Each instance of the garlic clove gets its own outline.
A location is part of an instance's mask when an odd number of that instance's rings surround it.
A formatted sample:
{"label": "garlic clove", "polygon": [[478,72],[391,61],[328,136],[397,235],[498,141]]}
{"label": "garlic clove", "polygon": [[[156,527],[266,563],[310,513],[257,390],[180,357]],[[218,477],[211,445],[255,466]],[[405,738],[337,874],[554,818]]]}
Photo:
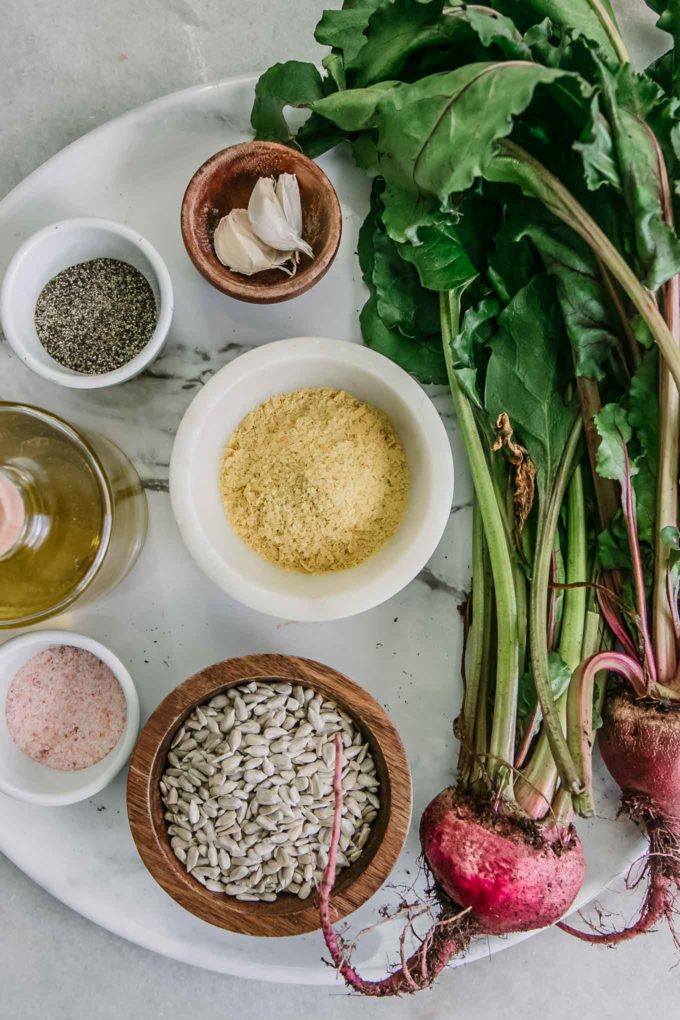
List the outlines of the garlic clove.
{"label": "garlic clove", "polygon": [[270,177],[262,177],[257,181],[250,198],[248,206],[248,214],[253,231],[266,244],[278,250],[301,251],[311,257],[313,253],[311,248],[288,221],[282,205],[277,196],[274,179]]}
{"label": "garlic clove", "polygon": [[272,248],[253,232],[246,209],[234,209],[218,223],[213,240],[215,253],[220,262],[231,270],[248,276],[272,268],[279,268],[287,273],[291,272],[281,264],[291,260],[292,251],[277,251]]}
{"label": "garlic clove", "polygon": [[276,196],[283,210],[286,220],[298,236],[302,237],[302,210],[299,186],[296,175],[283,172],[278,178],[275,188]]}

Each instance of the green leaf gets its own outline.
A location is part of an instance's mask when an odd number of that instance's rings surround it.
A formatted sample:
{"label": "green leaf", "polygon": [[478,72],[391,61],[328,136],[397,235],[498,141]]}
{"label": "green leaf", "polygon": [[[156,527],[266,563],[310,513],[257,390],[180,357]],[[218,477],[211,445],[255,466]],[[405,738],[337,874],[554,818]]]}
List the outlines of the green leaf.
{"label": "green leaf", "polygon": [[539,266],[533,247],[523,238],[515,238],[514,231],[510,234],[504,226],[496,236],[494,248],[489,255],[487,272],[490,282],[503,303],[507,304],[533,278]]}
{"label": "green leaf", "polygon": [[358,168],[362,170],[370,177],[377,177],[380,171],[379,158],[377,147],[377,133],[366,131],[356,136],[351,140],[352,156]]}
{"label": "green leaf", "polygon": [[597,61],[604,108],[611,128],[613,145],[623,186],[623,194],[632,219],[632,228],[637,256],[638,274],[648,288],[655,290],[680,270],[680,242],[674,230],[664,221],[657,155],[652,134],[644,119],[658,92],[654,83],[637,78],[626,67],[614,73],[601,61]]}
{"label": "green leaf", "polygon": [[638,530],[641,540],[654,544],[656,500],[660,431],[660,415],[658,381],[659,364],[657,348],[655,348],[646,352],[630,382],[628,398],[628,421],[631,426],[640,451],[635,460],[636,471],[633,482],[636,504]]}
{"label": "green leaf", "polygon": [[377,106],[384,94],[399,83],[392,81],[384,81],[365,88],[357,88],[334,93],[315,102],[313,106],[313,111],[330,121],[344,131],[352,132],[365,130],[373,126]]}
{"label": "green leaf", "polygon": [[402,244],[399,249],[402,257],[413,264],[417,270],[422,286],[436,291],[457,290],[466,286],[477,277],[486,264],[488,251],[498,219],[498,210],[494,202],[474,192],[470,192],[456,199],[456,203],[435,215],[433,222],[420,228],[415,242]]}
{"label": "green leaf", "polygon": [[395,362],[423,383],[446,384],[447,378],[441,343],[431,339],[423,343],[409,339],[397,330],[389,330],[382,321],[377,312],[376,300],[373,296],[365,305],[360,315],[362,334],[367,345]]}
{"label": "green leaf", "polygon": [[624,487],[627,483],[628,472],[632,473],[635,467],[631,464],[627,471],[627,446],[632,437],[632,431],[625,409],[619,405],[614,403],[604,406],[594,419],[600,441],[597,453],[596,468],[600,477],[618,481]]}
{"label": "green leaf", "polygon": [[660,536],[662,542],[665,545],[680,552],[680,530],[674,526],[666,526],[661,529]]}
{"label": "green leaf", "polygon": [[366,29],[364,44],[346,64],[347,73],[353,85],[361,87],[382,80],[398,77],[410,54],[425,47],[446,41],[446,19],[442,19],[443,0],[393,0],[380,6],[372,13]]}
{"label": "green leaf", "polygon": [[535,686],[533,674],[531,671],[526,671],[519,680],[517,710],[519,720],[523,722],[531,718],[537,702],[537,694]]}
{"label": "green leaf", "polygon": [[546,274],[539,274],[517,294],[498,318],[499,334],[491,343],[492,353],[487,370],[485,404],[488,412],[494,421],[503,411],[507,413],[520,442],[525,446],[536,468],[538,489],[543,496],[550,491],[566,443],[578,413],[575,403],[566,404],[562,392],[568,377],[568,353],[559,308],[552,283]]}
{"label": "green leaf", "polygon": [[275,64],[262,74],[255,87],[255,99],[251,114],[251,122],[257,140],[276,141],[289,145],[294,138],[283,113],[285,106],[309,107],[323,96],[324,90],[322,80],[318,70],[313,64],[296,61]]}
{"label": "green leaf", "polygon": [[596,190],[604,185],[608,185],[618,191],[623,190],[613,148],[612,136],[609,124],[600,111],[599,95],[595,95],[591,103],[591,119],[584,134],[584,140],[574,144],[573,148],[580,153],[583,162],[585,182],[589,190]]}
{"label": "green leaf", "polygon": [[657,21],[657,27],[671,35],[673,42],[669,63],[669,77],[668,88],[670,93],[676,97],[680,96],[680,61],[678,57],[678,47],[680,43],[680,0],[646,0],[647,5],[660,15]]}
{"label": "green leaf", "polygon": [[363,0],[358,3],[344,3],[342,10],[325,10],[315,29],[315,40],[321,44],[330,46],[340,54],[345,65],[355,57],[366,42],[364,32],[368,25],[372,13],[386,1],[384,0]]}
{"label": "green leaf", "polygon": [[645,349],[651,349],[654,345],[654,339],[646,323],[640,314],[636,314],[631,318],[630,322],[633,333],[638,343]]}
{"label": "green leaf", "polygon": [[381,226],[380,218],[382,209],[380,197],[382,190],[382,186],[380,182],[374,180],[371,192],[369,211],[359,231],[357,249],[358,258],[363,280],[369,287],[373,288],[373,276],[375,261],[374,235]]}
{"label": "green leaf", "polygon": [[435,334],[434,346],[440,348],[439,302],[435,294],[421,286],[415,268],[401,257],[399,246],[387,235],[381,220],[382,205],[381,201],[382,185],[376,181],[372,190],[369,213],[360,231],[358,246],[359,261],[364,280],[372,291],[376,305],[376,312],[388,330],[398,330],[408,337],[420,341]]}
{"label": "green leaf", "polygon": [[388,183],[438,197],[444,203],[451,193],[465,190],[481,175],[493,142],[511,133],[514,116],[523,112],[529,104],[537,87],[569,76],[560,71],[525,62],[473,63],[448,73],[428,76],[413,84],[400,85],[385,96],[378,107],[379,133],[379,149],[385,156],[384,175]]}
{"label": "green leaf", "polygon": [[369,212],[360,230],[358,242],[358,255],[363,278],[372,293],[359,318],[366,344],[389,357],[423,382],[445,383],[447,378],[441,341],[437,295],[420,287],[415,269],[401,258],[398,247],[386,234],[381,219],[381,198],[382,184],[376,180],[373,185]]}
{"label": "green leaf", "polygon": [[[435,223],[441,207],[435,196],[425,194],[414,187],[409,185],[404,186],[387,181],[385,186],[383,222],[388,233],[395,241],[402,242],[409,241],[417,243],[420,230],[427,225]],[[383,154],[378,143],[377,149],[380,171],[384,173]]]}
{"label": "green leaf", "polygon": [[452,338],[453,366],[458,380],[467,396],[476,407],[483,408],[480,382],[481,370],[481,353],[487,349],[489,341],[495,334],[497,330],[496,320],[500,309],[499,303],[493,298],[483,298],[478,304],[468,308],[463,317],[460,332]]}
{"label": "green leaf", "polygon": [[341,91],[345,90],[347,86],[343,60],[339,53],[333,52],[322,59],[322,64],[328,75],[333,82],[337,90]]}
{"label": "green leaf", "polygon": [[609,0],[571,0],[567,3],[563,0],[495,0],[494,7],[512,18],[518,26],[523,31],[547,18],[556,26],[560,26],[570,30],[575,35],[581,35],[596,42],[608,58],[618,58],[610,33],[606,27],[606,18],[616,24]]}
{"label": "green leaf", "polygon": [[298,131],[295,140],[300,149],[309,157],[314,159],[331,149],[344,140],[344,132],[313,112]]}
{"label": "green leaf", "polygon": [[564,694],[568,687],[572,676],[572,671],[570,667],[560,656],[557,652],[551,652],[549,656],[549,672],[552,690],[555,700],[559,698]]}
{"label": "green leaf", "polygon": [[600,705],[602,702],[603,692],[602,687],[606,684],[606,680],[596,680],[594,685],[593,694],[593,700],[591,728],[593,733],[597,732],[604,724],[600,709]]}
{"label": "green leaf", "polygon": [[443,213],[431,224],[418,230],[418,244],[404,243],[399,248],[402,258],[410,263],[416,268],[421,286],[436,291],[455,290],[474,279],[478,274],[463,244],[457,224]]}
{"label": "green leaf", "polygon": [[[570,667],[563,661],[557,652],[550,652],[548,659],[548,667],[550,683],[555,700],[561,697],[568,688],[572,675]],[[536,705],[537,697],[533,674],[529,671],[520,678],[518,696],[518,715],[521,720],[526,720],[532,715]]]}
{"label": "green leaf", "polygon": [[680,592],[680,531],[677,527],[667,526],[661,529],[660,536],[661,542],[670,549],[668,557],[669,583],[670,589],[669,596],[675,599],[676,605],[678,600]]}
{"label": "green leaf", "polygon": [[631,561],[627,535],[619,514],[611,526],[600,533],[597,537],[597,548],[598,560],[602,568],[606,570],[631,570]]}
{"label": "green leaf", "polygon": [[599,380],[603,379],[609,355],[618,344],[616,315],[601,282],[600,271],[591,249],[568,227],[533,203],[517,201],[503,231],[504,239],[517,242],[527,238],[534,244],[547,271],[555,280],[557,296],[562,313],[567,334],[574,353],[577,375]]}
{"label": "green leaf", "polygon": [[494,44],[499,47],[508,59],[523,60],[531,60],[530,51],[514,23],[511,19],[482,6],[471,5],[460,9],[460,16],[465,18],[483,46],[490,49]]}
{"label": "green leaf", "polygon": [[649,463],[643,459],[637,462],[635,476],[631,479],[635,498],[637,528],[640,540],[653,544],[654,540],[656,509],[656,489],[657,485],[656,476],[652,472]]}
{"label": "green leaf", "polygon": [[435,333],[439,339],[439,301],[435,294],[421,287],[418,276],[413,267],[400,256],[397,246],[382,229],[377,229],[373,238],[374,254],[373,277],[378,314],[388,329],[398,328],[406,337],[419,338]]}
{"label": "green leaf", "polygon": [[654,477],[658,474],[659,443],[660,439],[659,424],[660,415],[658,381],[659,365],[658,350],[655,348],[645,353],[630,383],[628,399],[628,421],[635,433],[639,442],[642,455]]}

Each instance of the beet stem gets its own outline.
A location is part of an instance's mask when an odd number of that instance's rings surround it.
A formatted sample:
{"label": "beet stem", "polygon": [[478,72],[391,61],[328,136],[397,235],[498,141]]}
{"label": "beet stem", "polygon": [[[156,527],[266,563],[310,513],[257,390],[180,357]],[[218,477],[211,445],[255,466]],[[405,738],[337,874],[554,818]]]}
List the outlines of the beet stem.
{"label": "beet stem", "polygon": [[[659,539],[663,527],[676,527],[678,522],[678,477],[680,465],[680,395],[665,361],[660,358],[659,371],[659,462],[656,498],[655,557],[652,607],[654,643],[659,678],[662,683],[673,685],[678,665],[676,621],[677,607],[672,605],[675,595],[668,596],[667,579],[669,568],[670,549]],[[664,286],[664,318],[676,344],[680,344],[680,279],[676,273]],[[674,230],[674,220],[672,198],[666,165],[661,148],[653,131],[644,124],[656,154],[660,196],[665,221]]]}
{"label": "beet stem", "polygon": [[647,675],[644,680],[646,688],[656,680],[656,666],[649,628],[646,601],[646,592],[642,559],[638,537],[637,521],[634,495],[631,477],[630,461],[626,444],[624,442],[625,480],[622,484],[622,506],[633,570],[633,578],[643,655]]}
{"label": "beet stem", "polygon": [[529,642],[531,650],[531,663],[536,689],[542,710],[544,731],[562,782],[572,793],[578,793],[581,788],[579,774],[566,741],[559,710],[554,697],[549,672],[549,655],[547,639],[548,594],[554,537],[562,505],[582,433],[582,423],[579,417],[575,423],[566,444],[556,479],[545,506],[539,505],[539,519],[530,595],[529,622]]}
{"label": "beet stem", "polygon": [[458,767],[460,785],[465,789],[473,777],[475,761],[471,751],[474,742],[475,722],[480,711],[480,695],[482,686],[482,677],[485,667],[485,647],[490,624],[489,606],[491,591],[488,579],[489,572],[485,557],[483,523],[476,500],[473,508],[472,603],[472,616],[469,635],[469,667],[467,671],[462,715],[461,740]]}
{"label": "beet stem", "polygon": [[457,936],[456,927],[462,915],[443,918],[434,923],[426,935],[423,943],[410,957],[406,958],[405,939],[414,919],[410,917],[400,939],[401,967],[379,981],[369,981],[361,977],[351,965],[345,953],[342,942],[333,929],[330,914],[330,900],[335,881],[341,825],[343,799],[342,778],[343,748],[341,734],[336,734],[333,784],[334,798],[334,809],[328,860],[319,890],[319,907],[322,933],[333,964],[346,983],[356,991],[367,996],[380,997],[418,991],[429,986],[461,948],[463,943]]}
{"label": "beet stem", "polygon": [[519,680],[519,661],[517,600],[512,558],[505,526],[485,452],[471,405],[460,386],[452,361],[452,339],[459,326],[460,311],[458,297],[454,292],[440,293],[440,314],[443,351],[459,429],[465,445],[480,513],[484,528],[494,584],[497,626],[497,646],[495,700],[489,749],[491,777],[501,782],[508,800],[512,798],[512,776],[503,763],[513,760],[515,748],[517,699]]}

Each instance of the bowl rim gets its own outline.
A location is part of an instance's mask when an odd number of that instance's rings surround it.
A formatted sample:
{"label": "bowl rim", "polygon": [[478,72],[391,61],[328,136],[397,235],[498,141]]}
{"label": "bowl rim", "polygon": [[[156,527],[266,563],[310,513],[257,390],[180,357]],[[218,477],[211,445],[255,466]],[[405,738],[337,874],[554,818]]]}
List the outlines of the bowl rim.
{"label": "bowl rim", "polygon": [[[195,561],[207,576],[225,592],[243,605],[275,617],[302,622],[332,621],[358,614],[381,604],[395,595],[416,577],[434,553],[449,519],[454,489],[454,464],[447,432],[431,399],[411,376],[388,358],[358,343],[308,336],[274,341],[240,355],[214,374],[196,395],[185,412],[174,439],[170,462],[169,488],[173,512],[184,542]],[[431,497],[414,540],[398,559],[392,560],[378,577],[346,592],[315,598],[273,592],[252,580],[231,564],[217,559],[213,546],[204,534],[188,480],[195,432],[225,393],[260,375],[261,369],[292,360],[322,359],[348,364],[367,375],[376,377],[408,406],[432,461],[436,461],[437,486]],[[254,399],[253,408],[262,401]]]}
{"label": "bowl rim", "polygon": [[[302,153],[278,142],[253,140],[234,144],[216,152],[202,163],[192,176],[187,186],[181,203],[180,216],[181,230],[184,246],[191,261],[200,274],[215,288],[228,296],[245,302],[266,304],[284,302],[305,293],[323,278],[335,259],[342,235],[342,211],[337,193],[331,181],[316,161]],[[309,267],[308,271],[269,285],[259,284],[247,276],[236,274],[220,263],[212,250],[212,240],[206,241],[197,219],[198,206],[197,194],[206,177],[213,176],[223,171],[225,162],[248,150],[270,152],[282,152],[308,168],[329,200],[332,224],[321,250]]]}
{"label": "bowl rim", "polygon": [[156,708],[143,727],[131,758],[128,774],[126,804],[132,837],[144,864],[153,878],[175,902],[206,922],[238,934],[283,937],[308,933],[320,927],[317,897],[304,902],[290,896],[290,913],[280,907],[288,901],[280,898],[274,903],[237,901],[235,897],[211,893],[190,877],[173,853],[160,806],[158,825],[154,818],[154,803],[160,805],[159,780],[173,734],[192,709],[224,690],[254,680],[295,682],[321,691],[351,714],[379,755],[388,783],[388,800],[379,810],[387,812],[384,831],[366,864],[343,889],[340,878],[331,898],[332,915],[337,921],[360,907],[383,885],[397,861],[409,832],[412,809],[412,781],[407,757],[400,736],[382,706],[366,690],[336,670],[312,659],[271,653],[229,658],[197,672],[178,685]]}
{"label": "bowl rim", "polygon": [[[107,646],[95,639],[81,633],[56,629],[39,629],[14,637],[0,645],[0,665],[1,667],[9,651],[15,651],[25,646],[36,645],[45,648],[60,645],[72,645],[90,652],[111,669],[122,688],[126,703],[127,715],[125,728],[115,748],[102,760],[86,770],[98,769],[97,774],[77,788],[67,793],[38,793],[26,790],[11,782],[0,771],[0,791],[18,800],[41,806],[63,806],[80,802],[97,794],[112,781],[128,760],[137,739],[140,721],[140,707],[138,693],[131,675],[119,657]],[[4,713],[4,702],[0,709]]]}
{"label": "bowl rim", "polygon": [[[174,309],[174,299],[172,281],[166,263],[155,247],[136,229],[106,218],[95,216],[82,216],[59,220],[44,226],[24,240],[12,257],[5,272],[0,293],[0,318],[5,335],[14,352],[27,367],[50,382],[73,389],[98,389],[124,382],[141,373],[158,355],[168,336]],[[124,238],[140,251],[151,265],[159,290],[158,318],[152,336],[139,353],[127,363],[114,370],[99,374],[74,373],[56,363],[52,364],[44,363],[34,355],[23,339],[22,332],[15,322],[14,304],[17,299],[15,288],[16,278],[26,259],[56,231],[74,232],[94,228],[99,229]]]}

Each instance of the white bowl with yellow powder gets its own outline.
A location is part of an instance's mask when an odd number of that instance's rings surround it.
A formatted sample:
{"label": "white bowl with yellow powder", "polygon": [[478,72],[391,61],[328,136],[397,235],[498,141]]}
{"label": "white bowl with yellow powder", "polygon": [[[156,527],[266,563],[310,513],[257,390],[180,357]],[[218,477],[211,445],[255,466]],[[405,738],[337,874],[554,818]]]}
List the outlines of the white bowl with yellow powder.
{"label": "white bowl with yellow powder", "polygon": [[[246,353],[223,368],[200,391],[185,414],[175,439],[170,468],[170,491],[173,509],[183,538],[196,563],[224,592],[253,609],[288,620],[313,621],[339,619],[370,609],[398,593],[420,572],[435,550],[449,517],[453,493],[453,465],[449,440],[437,411],[421,387],[392,361],[361,345],[321,338],[305,337],[274,342]],[[320,514],[319,521],[310,516],[310,490]]]}

